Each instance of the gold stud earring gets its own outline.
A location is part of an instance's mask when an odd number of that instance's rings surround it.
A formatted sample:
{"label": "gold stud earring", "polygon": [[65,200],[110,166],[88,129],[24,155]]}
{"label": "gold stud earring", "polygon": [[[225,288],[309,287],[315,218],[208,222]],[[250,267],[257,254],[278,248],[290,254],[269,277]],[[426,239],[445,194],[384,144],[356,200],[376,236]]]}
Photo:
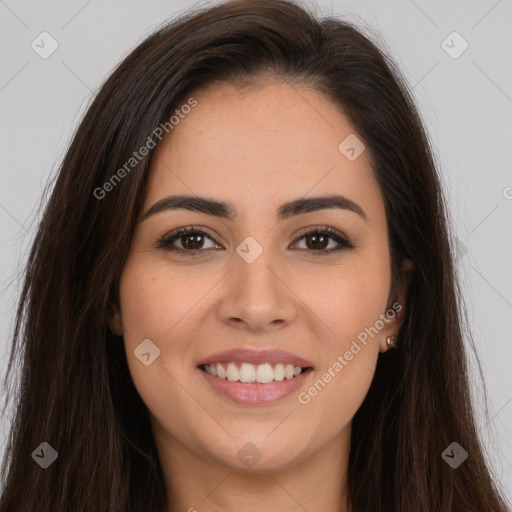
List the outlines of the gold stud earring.
{"label": "gold stud earring", "polygon": [[394,348],[395,346],[395,342],[393,337],[391,336],[390,336],[386,338],[386,343],[388,348]]}

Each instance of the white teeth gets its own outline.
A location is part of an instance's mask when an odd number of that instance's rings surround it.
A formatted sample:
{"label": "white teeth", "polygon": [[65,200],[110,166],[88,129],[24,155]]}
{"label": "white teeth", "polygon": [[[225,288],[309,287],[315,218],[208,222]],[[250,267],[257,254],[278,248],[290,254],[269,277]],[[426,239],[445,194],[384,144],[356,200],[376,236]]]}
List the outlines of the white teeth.
{"label": "white teeth", "polygon": [[244,383],[250,383],[255,381],[256,379],[256,371],[254,365],[246,363],[242,363],[241,365],[240,372],[240,381]]}
{"label": "white teeth", "polygon": [[259,365],[255,365],[248,363],[242,363],[239,369],[236,363],[230,361],[225,369],[221,363],[210,365],[204,365],[203,368],[206,372],[214,376],[234,382],[239,381],[243,383],[251,383],[255,382],[263,384],[269,383],[273,381],[281,381],[286,378],[289,379],[299,376],[302,372],[302,367],[295,367],[291,364],[287,364],[279,363],[273,366],[268,363]]}
{"label": "white teeth", "polygon": [[239,380],[239,371],[237,367],[234,363],[229,363],[226,371],[226,375],[228,380],[234,382],[238,380]]}
{"label": "white teeth", "polygon": [[260,383],[271,383],[274,379],[274,372],[271,365],[267,363],[257,367],[256,374],[256,381]]}
{"label": "white teeth", "polygon": [[290,364],[287,364],[285,367],[285,378],[288,379],[292,378],[294,375],[294,366]]}
{"label": "white teeth", "polygon": [[[221,364],[217,364],[216,366],[217,372],[217,376],[222,379],[225,379],[226,377],[226,373],[224,369]],[[207,367],[211,365],[205,365]]]}
{"label": "white teeth", "polygon": [[276,365],[274,369],[274,380],[280,381],[284,379],[285,373],[284,365],[280,363]]}

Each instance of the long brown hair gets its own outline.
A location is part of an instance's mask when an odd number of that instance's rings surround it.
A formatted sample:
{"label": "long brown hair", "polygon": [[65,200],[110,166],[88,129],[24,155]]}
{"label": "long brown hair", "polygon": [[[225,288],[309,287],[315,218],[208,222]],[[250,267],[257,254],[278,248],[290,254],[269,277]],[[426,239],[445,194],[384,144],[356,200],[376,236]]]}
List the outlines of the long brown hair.
{"label": "long brown hair", "polygon": [[[335,18],[317,19],[308,9],[288,0],[238,0],[187,13],[158,29],[121,62],[101,88],[79,126],[62,163],[29,254],[5,383],[16,407],[2,472],[1,511],[45,512],[56,511],[163,512],[174,502],[166,487],[151,432],[149,414],[130,377],[122,339],[108,327],[110,306],[117,301],[118,284],[144,197],[152,151],[114,183],[104,198],[98,192],[132,156],[195,90],[213,82],[243,83],[267,72],[291,83],[308,86],[327,95],[348,117],[365,141],[385,203],[392,255],[393,283],[405,257],[415,264],[405,307],[407,315],[392,353],[380,355],[371,388],[353,420],[348,483],[349,499],[353,512],[504,512],[505,505],[494,485],[477,436],[469,392],[463,336],[466,323],[450,246],[450,223],[428,139],[404,81],[385,52],[352,25]],[[441,453],[455,440],[470,456],[455,470],[442,459]],[[59,453],[56,461],[44,470],[30,456],[45,441]],[[11,374],[19,361],[19,381]]]}

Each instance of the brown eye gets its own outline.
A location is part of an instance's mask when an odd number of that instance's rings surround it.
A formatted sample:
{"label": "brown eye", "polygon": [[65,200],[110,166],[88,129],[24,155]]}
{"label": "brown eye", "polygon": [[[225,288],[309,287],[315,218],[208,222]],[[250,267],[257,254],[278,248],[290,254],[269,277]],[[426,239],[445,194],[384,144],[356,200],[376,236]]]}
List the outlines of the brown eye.
{"label": "brown eye", "polygon": [[[320,255],[338,252],[344,249],[353,248],[353,245],[336,231],[330,228],[326,227],[324,228],[313,228],[302,232],[298,239],[299,241],[304,239],[306,244],[306,250],[313,253],[317,253]],[[329,244],[332,240],[337,243],[338,247],[328,249]]]}
{"label": "brown eye", "polygon": [[[159,248],[163,248],[181,253],[192,253],[205,252],[202,250],[210,249],[213,247],[205,248],[204,246],[206,239],[211,240],[214,244],[218,243],[209,235],[200,229],[192,227],[185,227],[167,235],[159,241],[157,247]],[[175,242],[179,242],[182,247],[176,247]]]}

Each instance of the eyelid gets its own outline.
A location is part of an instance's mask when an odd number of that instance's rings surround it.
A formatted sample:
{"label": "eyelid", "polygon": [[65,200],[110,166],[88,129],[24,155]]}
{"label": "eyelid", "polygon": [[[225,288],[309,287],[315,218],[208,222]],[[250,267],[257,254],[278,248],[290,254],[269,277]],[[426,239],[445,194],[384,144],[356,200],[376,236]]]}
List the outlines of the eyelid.
{"label": "eyelid", "polygon": [[[181,236],[193,233],[199,233],[205,235],[212,240],[218,245],[222,246],[221,242],[217,238],[216,236],[211,234],[206,228],[198,226],[192,225],[184,225],[180,226],[161,237],[156,240],[157,247],[166,248],[171,245],[168,242],[172,239],[177,240]],[[193,253],[193,250],[184,251],[184,252]],[[200,250],[200,252],[204,252],[204,250]],[[181,249],[175,248],[179,251]]]}
{"label": "eyelid", "polygon": [[349,238],[337,229],[327,225],[310,225],[312,226],[307,226],[303,228],[295,235],[295,239],[300,238],[308,234],[318,232],[324,233],[328,233],[344,239],[349,244]]}

